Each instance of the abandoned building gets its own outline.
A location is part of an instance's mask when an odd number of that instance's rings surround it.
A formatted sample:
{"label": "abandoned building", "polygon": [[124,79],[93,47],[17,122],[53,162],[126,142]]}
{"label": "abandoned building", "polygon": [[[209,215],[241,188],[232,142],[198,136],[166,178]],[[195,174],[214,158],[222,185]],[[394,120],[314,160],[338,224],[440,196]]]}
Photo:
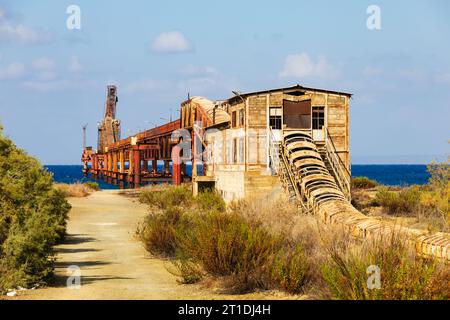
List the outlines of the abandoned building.
{"label": "abandoned building", "polygon": [[[105,116],[98,128],[98,150],[84,146],[82,157],[83,172],[121,186],[139,187],[146,183],[171,182],[176,185],[191,181],[194,194],[205,188],[215,188],[227,202],[252,196],[266,196],[281,186],[290,201],[296,204],[300,211],[317,216],[327,223],[338,223],[345,226],[356,236],[369,237],[378,234],[390,234],[395,226],[364,215],[350,204],[350,184],[351,172],[349,142],[349,105],[351,94],[342,92],[297,86],[243,93],[234,92],[233,96],[225,100],[214,101],[201,97],[193,97],[181,103],[179,119],[120,140],[120,123],[116,118],[117,88],[108,86]],[[431,235],[426,231],[401,227],[418,252],[450,260],[450,242],[443,234]],[[192,166],[192,173],[188,176],[187,164]],[[164,163],[158,168],[158,162]]]}
{"label": "abandoned building", "polygon": [[349,102],[352,95],[348,93],[297,86],[245,93],[237,93],[227,100],[215,102],[202,98],[195,97],[183,103],[181,110],[181,128],[192,128],[192,122],[186,121],[186,114],[191,113],[188,109],[194,106],[199,107],[205,111],[210,120],[206,125],[205,143],[207,152],[204,175],[193,177],[195,184],[209,186],[213,184],[227,201],[268,192],[279,182],[277,170],[273,170],[280,143],[288,132],[304,132],[310,136],[324,160],[328,160],[327,155],[337,161],[325,161],[329,170],[339,179],[344,192],[349,195],[350,191],[350,174],[349,125]]}

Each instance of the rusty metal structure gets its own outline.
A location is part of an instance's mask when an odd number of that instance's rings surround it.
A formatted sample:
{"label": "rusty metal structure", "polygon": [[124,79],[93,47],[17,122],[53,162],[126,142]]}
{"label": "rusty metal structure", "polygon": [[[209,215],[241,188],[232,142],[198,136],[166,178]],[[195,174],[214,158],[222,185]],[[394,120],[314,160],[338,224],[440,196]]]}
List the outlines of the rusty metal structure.
{"label": "rusty metal structure", "polygon": [[112,85],[108,85],[107,90],[107,97],[105,105],[105,110],[104,117],[98,126],[98,150],[103,151],[107,146],[120,140],[120,120],[116,119],[116,108],[118,100],[117,91],[116,86]]}
{"label": "rusty metal structure", "polygon": [[[344,225],[356,236],[365,237],[391,233],[395,226],[364,215],[352,206],[350,188],[351,169],[349,143],[349,103],[352,94],[297,86],[238,94],[226,100],[212,101],[202,97],[191,97],[181,103],[179,119],[120,140],[120,122],[116,118],[117,88],[109,85],[104,118],[99,125],[98,136],[98,151],[84,145],[82,157],[83,172],[111,183],[138,188],[144,183],[167,182],[177,185],[187,181],[192,181],[194,195],[202,188],[214,188],[228,201],[272,192],[275,186],[281,186],[288,199],[297,205],[300,211],[320,217],[325,223],[338,223]],[[448,234],[439,233],[431,234],[423,230],[400,228],[408,237],[408,241],[422,254],[435,256],[450,260],[450,240]],[[192,162],[192,175],[188,177],[185,162]],[[158,170],[158,161],[164,163]]]}

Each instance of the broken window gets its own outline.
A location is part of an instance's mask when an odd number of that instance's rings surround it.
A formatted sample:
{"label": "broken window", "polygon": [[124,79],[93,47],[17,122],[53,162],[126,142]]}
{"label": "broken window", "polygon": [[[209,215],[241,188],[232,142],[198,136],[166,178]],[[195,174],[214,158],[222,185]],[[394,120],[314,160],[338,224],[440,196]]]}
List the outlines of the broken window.
{"label": "broken window", "polygon": [[244,109],[240,109],[239,112],[239,126],[244,126],[245,118],[245,111]]}
{"label": "broken window", "polygon": [[237,152],[238,152],[238,148],[237,143],[238,145],[238,138],[234,138],[233,141],[233,163],[236,164],[237,162],[238,157]]}
{"label": "broken window", "polygon": [[269,125],[272,129],[276,130],[280,130],[282,126],[282,109],[279,107],[271,107],[269,110]]}
{"label": "broken window", "polygon": [[322,128],[325,124],[324,118],[325,120],[324,113],[324,107],[312,107],[312,128],[315,129],[322,129]]}
{"label": "broken window", "polygon": [[242,138],[239,138],[239,153],[238,162],[241,164],[245,163],[244,162],[244,153],[245,145],[244,147],[245,142],[244,137],[240,137]]}

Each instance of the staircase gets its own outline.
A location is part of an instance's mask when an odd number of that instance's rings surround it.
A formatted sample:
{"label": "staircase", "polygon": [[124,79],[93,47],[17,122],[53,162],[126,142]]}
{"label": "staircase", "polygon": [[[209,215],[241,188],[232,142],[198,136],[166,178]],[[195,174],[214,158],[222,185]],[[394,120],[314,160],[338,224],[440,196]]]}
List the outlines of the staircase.
{"label": "staircase", "polygon": [[298,131],[285,132],[282,143],[275,141],[272,136],[270,143],[270,160],[273,174],[278,176],[289,197],[290,201],[295,202],[303,212],[314,214],[327,223],[338,223],[347,227],[353,235],[364,237],[371,237],[383,234],[388,235],[394,232],[403,232],[407,235],[409,243],[421,254],[450,260],[450,235],[442,233],[429,234],[428,231],[400,227],[366,216],[353,207],[350,202],[350,174],[340,159],[327,132],[327,139],[323,145],[317,146],[308,132]]}
{"label": "staircase", "polygon": [[274,173],[278,175],[282,184],[288,195],[290,201],[296,203],[306,212],[312,212],[317,208],[319,204],[332,200],[348,200],[350,192],[349,185],[345,181],[341,181],[343,169],[335,167],[342,164],[337,162],[337,155],[333,155],[326,143],[318,147],[313,140],[309,133],[302,131],[293,131],[285,133],[282,142],[275,142],[272,136],[270,146],[271,162]]}

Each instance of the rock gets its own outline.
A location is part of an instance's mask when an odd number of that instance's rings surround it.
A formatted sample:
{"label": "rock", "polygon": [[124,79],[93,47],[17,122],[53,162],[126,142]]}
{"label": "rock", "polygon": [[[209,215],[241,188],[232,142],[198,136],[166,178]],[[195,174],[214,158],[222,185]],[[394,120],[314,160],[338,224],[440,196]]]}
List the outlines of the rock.
{"label": "rock", "polygon": [[11,291],[7,293],[8,298],[9,297],[13,297],[17,295],[17,293],[14,289],[14,291]]}

